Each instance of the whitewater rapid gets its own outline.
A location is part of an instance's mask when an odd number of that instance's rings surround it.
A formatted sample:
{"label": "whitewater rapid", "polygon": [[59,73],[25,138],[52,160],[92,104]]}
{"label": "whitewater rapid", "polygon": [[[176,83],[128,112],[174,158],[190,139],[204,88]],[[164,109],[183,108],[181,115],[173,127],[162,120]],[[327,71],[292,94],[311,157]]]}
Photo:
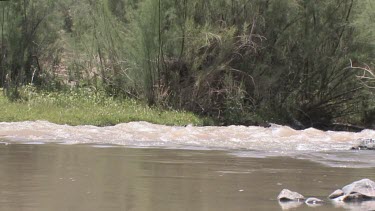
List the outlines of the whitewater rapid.
{"label": "whitewater rapid", "polygon": [[158,125],[145,122],[137,122],[125,123],[107,127],[59,125],[44,121],[26,122],[0,122],[0,138],[4,144],[19,143],[48,143],[71,144],[84,144],[133,147],[184,149],[213,150],[227,150],[238,156],[288,156],[318,160],[333,160],[341,166],[342,161],[365,163],[375,167],[375,153],[371,152],[357,152],[348,150],[361,139],[375,138],[375,130],[364,130],[360,132],[346,132],[322,131],[311,128],[303,130],[295,130],[289,127],[274,124],[267,128],[255,126],[233,126],[219,127],[209,126],[203,127],[189,126],[183,127]]}

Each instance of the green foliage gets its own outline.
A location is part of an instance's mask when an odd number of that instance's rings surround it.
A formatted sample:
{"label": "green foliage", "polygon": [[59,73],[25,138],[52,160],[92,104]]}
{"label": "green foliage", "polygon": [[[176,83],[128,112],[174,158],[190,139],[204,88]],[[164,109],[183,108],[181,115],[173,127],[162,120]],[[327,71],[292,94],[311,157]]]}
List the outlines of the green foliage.
{"label": "green foliage", "polygon": [[108,96],[104,93],[93,89],[85,89],[73,90],[65,92],[39,92],[33,85],[20,88],[21,97],[17,102],[12,102],[0,94],[0,121],[11,121],[44,120],[60,124],[79,125],[87,124],[90,125],[104,126],[133,121],[146,121],[152,123],[168,125],[187,125],[189,124],[198,125],[208,124],[208,119],[200,118],[193,114],[188,112],[172,110],[164,110],[153,108],[130,99],[120,101]]}
{"label": "green foliage", "polygon": [[57,46],[53,46],[58,35],[58,22],[51,23],[56,20],[51,13],[55,5],[54,1],[47,0],[41,1],[25,1],[17,0],[15,1],[0,2],[1,6],[1,56],[1,67],[0,71],[1,79],[1,85],[9,88],[7,93],[17,92],[16,87],[23,84],[30,83],[42,84],[43,82],[41,75],[48,74],[44,71],[52,66],[54,54],[53,52]]}
{"label": "green foliage", "polygon": [[[348,121],[352,118],[357,119],[358,115],[369,115],[373,103],[370,99],[372,94],[368,87],[372,82],[371,78],[358,80],[358,74],[362,74],[361,70],[349,66],[372,68],[374,59],[375,39],[373,5],[372,0],[328,0],[324,1],[264,0],[184,0],[180,1],[164,0],[63,0],[58,2],[50,0],[28,1],[17,0],[11,3],[0,2],[4,15],[2,21],[2,55],[6,55],[1,63],[2,85],[15,98],[23,97],[17,87],[33,82],[40,88],[61,88],[60,84],[79,87],[94,87],[109,96],[119,98],[133,98],[160,107],[187,110],[217,119],[221,124],[260,124],[266,121],[324,128],[337,121]],[[370,105],[361,107],[357,105],[363,101]]]}

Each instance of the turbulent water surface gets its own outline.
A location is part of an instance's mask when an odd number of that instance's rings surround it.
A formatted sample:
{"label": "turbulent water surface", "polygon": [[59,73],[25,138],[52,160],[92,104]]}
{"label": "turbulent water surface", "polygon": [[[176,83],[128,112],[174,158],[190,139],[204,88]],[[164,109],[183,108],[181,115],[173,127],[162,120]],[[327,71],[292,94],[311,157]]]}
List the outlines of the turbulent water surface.
{"label": "turbulent water surface", "polygon": [[144,122],[135,122],[106,127],[58,125],[43,121],[34,122],[0,123],[0,138],[9,143],[45,143],[80,144],[112,145],[139,148],[143,147],[181,149],[214,150],[225,150],[237,156],[244,157],[256,157],[287,156],[312,160],[332,166],[369,167],[375,167],[375,153],[363,151],[350,151],[351,146],[355,145],[360,138],[375,138],[375,130],[364,130],[358,133],[348,132],[335,132],[331,131],[325,132],[312,128],[298,131],[286,126],[273,125],[269,128],[251,126],[207,127],[196,127],[192,126],[182,127],[161,126]]}
{"label": "turbulent water surface", "polygon": [[318,197],[325,200],[325,204],[315,210],[375,210],[375,202],[340,204],[333,203],[326,198],[332,191],[356,180],[367,178],[375,180],[375,153],[370,151],[349,151],[359,138],[374,138],[375,132],[371,130],[366,130],[359,133],[339,132],[324,132],[313,129],[297,131],[285,126],[273,125],[269,128],[236,126],[224,127],[169,127],[140,122],[122,124],[110,127],[76,126],[58,125],[43,121],[35,122],[0,123],[0,210],[14,211],[65,210],[95,211],[140,210],[277,210],[285,209],[302,210],[311,209],[305,204],[279,204],[276,197],[284,187],[308,196]]}

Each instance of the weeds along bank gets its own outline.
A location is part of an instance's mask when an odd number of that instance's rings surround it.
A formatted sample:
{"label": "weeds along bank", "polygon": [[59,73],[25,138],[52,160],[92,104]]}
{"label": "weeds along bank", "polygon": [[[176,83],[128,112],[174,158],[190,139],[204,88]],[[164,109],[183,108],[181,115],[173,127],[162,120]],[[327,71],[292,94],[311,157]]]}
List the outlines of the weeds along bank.
{"label": "weeds along bank", "polygon": [[9,122],[28,121],[45,120],[53,123],[75,125],[89,125],[104,126],[115,125],[121,123],[135,121],[146,121],[151,123],[167,125],[179,125],[181,126],[191,124],[199,126],[211,123],[208,119],[201,118],[189,112],[161,109],[149,107],[145,104],[128,99],[126,100],[118,100],[108,96],[102,92],[95,92],[89,89],[82,89],[73,91],[55,92],[38,92],[34,87],[29,86],[20,88],[19,92],[20,98],[14,101],[7,99],[4,95],[0,94],[0,122]]}
{"label": "weeds along bank", "polygon": [[104,90],[107,96],[136,99],[154,106],[190,111],[197,114],[214,118],[222,124],[256,124],[271,122],[293,125],[300,128],[313,126],[321,128],[329,127],[333,122],[348,122],[370,126],[373,122],[374,106],[370,72],[363,71],[372,69],[374,54],[374,3],[370,0],[330,0],[324,1],[264,0],[210,0],[206,1],[194,0],[100,0],[96,1],[50,0],[15,1],[1,2],[1,86],[6,89],[9,97],[14,98],[20,97],[20,86],[32,83],[39,89],[61,89],[65,86],[82,87]]}

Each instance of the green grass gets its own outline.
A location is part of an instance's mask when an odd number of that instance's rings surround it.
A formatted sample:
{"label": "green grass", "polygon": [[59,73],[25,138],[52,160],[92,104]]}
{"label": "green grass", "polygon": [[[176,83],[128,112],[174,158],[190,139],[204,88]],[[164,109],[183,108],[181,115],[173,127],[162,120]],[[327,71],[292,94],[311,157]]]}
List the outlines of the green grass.
{"label": "green grass", "polygon": [[151,123],[167,125],[184,125],[191,124],[200,126],[205,124],[205,120],[191,113],[183,111],[164,110],[157,108],[151,108],[143,103],[132,100],[118,100],[100,93],[94,92],[88,89],[83,89],[78,91],[60,92],[38,92],[32,87],[27,87],[21,90],[21,100],[13,101],[8,100],[1,92],[0,97],[0,122],[8,122],[27,121],[44,120],[58,124],[79,125],[88,125],[105,126],[134,121],[146,121]]}

